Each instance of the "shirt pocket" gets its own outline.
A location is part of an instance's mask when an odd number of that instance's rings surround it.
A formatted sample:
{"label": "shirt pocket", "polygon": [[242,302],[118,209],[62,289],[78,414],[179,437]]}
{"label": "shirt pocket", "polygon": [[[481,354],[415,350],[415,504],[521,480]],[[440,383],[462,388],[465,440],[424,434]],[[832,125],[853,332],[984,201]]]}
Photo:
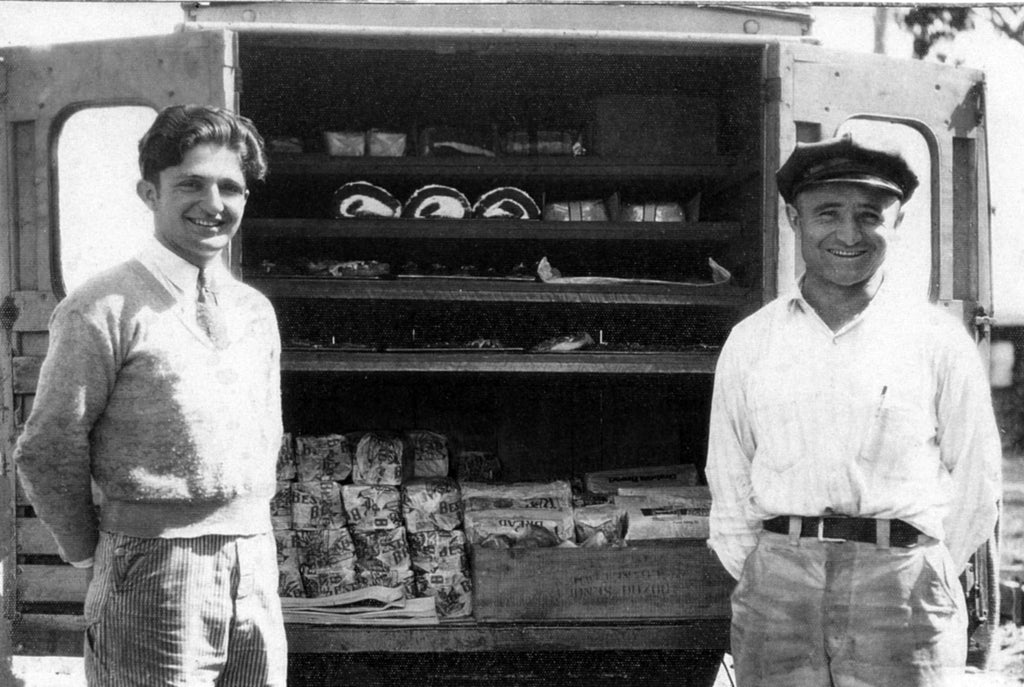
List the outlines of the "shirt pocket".
{"label": "shirt pocket", "polygon": [[872,474],[890,479],[905,480],[919,479],[928,467],[925,463],[929,455],[925,445],[935,436],[934,423],[922,408],[908,399],[885,398],[869,421],[857,459],[863,469]]}

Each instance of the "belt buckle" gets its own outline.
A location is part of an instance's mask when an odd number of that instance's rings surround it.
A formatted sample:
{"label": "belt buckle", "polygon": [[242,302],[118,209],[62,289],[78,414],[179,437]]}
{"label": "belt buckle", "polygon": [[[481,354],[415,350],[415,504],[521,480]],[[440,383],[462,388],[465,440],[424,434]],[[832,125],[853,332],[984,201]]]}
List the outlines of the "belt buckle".
{"label": "belt buckle", "polygon": [[847,539],[826,537],[824,535],[824,526],[825,518],[819,517],[817,520],[817,540],[821,542],[828,542],[841,543],[847,541]]}

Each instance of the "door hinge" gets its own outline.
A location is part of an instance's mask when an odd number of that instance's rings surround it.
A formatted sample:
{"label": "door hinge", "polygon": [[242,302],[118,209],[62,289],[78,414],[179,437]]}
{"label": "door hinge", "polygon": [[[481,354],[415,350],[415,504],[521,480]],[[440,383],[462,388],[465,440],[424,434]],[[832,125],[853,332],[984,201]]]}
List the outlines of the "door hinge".
{"label": "door hinge", "polygon": [[771,77],[764,80],[764,103],[775,103],[781,101],[782,81],[781,77]]}

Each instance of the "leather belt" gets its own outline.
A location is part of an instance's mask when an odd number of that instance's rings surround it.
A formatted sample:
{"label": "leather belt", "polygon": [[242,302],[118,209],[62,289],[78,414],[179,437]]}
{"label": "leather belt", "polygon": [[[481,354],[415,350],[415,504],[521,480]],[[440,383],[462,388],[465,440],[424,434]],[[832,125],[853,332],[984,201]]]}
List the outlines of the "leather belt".
{"label": "leather belt", "polygon": [[[813,538],[823,541],[850,541],[873,544],[877,543],[878,520],[871,518],[836,516],[823,516],[821,517],[801,517],[800,537]],[[901,520],[889,520],[889,547],[908,547],[916,545],[922,532],[913,526]],[[773,533],[789,535],[790,516],[779,516],[762,522],[764,529]]]}

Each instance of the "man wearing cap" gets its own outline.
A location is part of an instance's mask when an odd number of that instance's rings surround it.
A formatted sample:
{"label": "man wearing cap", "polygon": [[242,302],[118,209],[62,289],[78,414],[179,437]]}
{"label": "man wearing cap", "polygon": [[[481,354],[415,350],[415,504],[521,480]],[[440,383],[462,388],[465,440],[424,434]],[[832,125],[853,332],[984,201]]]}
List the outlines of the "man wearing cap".
{"label": "man wearing cap", "polygon": [[901,154],[848,136],[798,146],[776,177],[806,268],[796,290],[778,298],[735,326],[721,352],[714,384],[707,467],[712,496],[710,545],[737,583],[732,599],[732,650],[741,687],[951,685],[963,672],[967,648],[965,598],[958,579],[971,555],[994,532],[1001,479],[1001,452],[987,381],[976,347],[961,323],[931,304],[899,296],[886,281],[887,249],[897,239],[903,205],[909,201],[919,181]]}

